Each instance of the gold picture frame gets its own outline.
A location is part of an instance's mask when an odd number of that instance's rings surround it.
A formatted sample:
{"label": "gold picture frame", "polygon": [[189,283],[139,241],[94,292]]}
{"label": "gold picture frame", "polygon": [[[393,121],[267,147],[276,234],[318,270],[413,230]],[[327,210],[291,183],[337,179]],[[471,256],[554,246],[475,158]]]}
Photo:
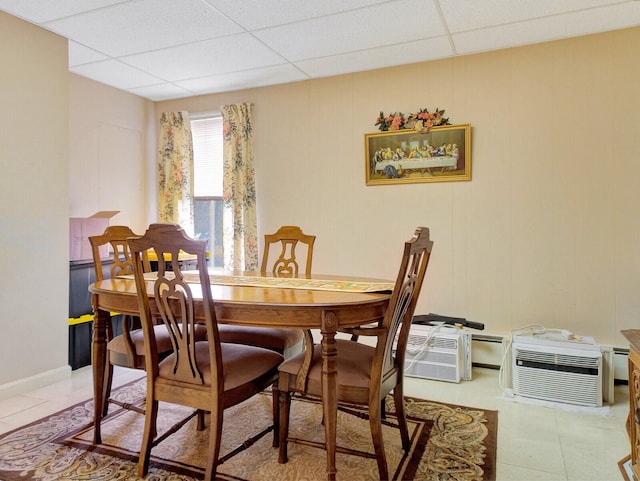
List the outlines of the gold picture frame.
{"label": "gold picture frame", "polygon": [[364,134],[366,185],[382,185],[427,182],[471,181],[471,124],[461,124],[435,127],[426,132],[420,132],[413,130],[402,130]]}

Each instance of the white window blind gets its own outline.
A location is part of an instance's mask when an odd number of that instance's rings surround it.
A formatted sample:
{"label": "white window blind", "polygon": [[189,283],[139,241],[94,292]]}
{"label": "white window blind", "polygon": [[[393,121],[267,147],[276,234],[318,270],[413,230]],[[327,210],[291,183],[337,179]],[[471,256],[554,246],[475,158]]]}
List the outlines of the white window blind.
{"label": "white window blind", "polygon": [[194,197],[222,197],[223,193],[223,121],[222,116],[211,116],[211,117],[192,119],[191,124],[194,154]]}

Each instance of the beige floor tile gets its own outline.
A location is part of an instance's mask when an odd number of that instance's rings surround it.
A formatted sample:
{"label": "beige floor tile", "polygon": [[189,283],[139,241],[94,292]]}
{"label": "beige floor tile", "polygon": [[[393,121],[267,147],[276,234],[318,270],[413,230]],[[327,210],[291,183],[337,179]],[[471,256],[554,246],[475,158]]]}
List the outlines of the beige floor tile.
{"label": "beige floor tile", "polygon": [[31,409],[48,402],[46,398],[40,398],[24,395],[16,396],[0,401],[0,421],[5,422],[9,418],[15,417],[17,415],[21,412]]}
{"label": "beige floor tile", "polygon": [[[581,422],[565,422],[558,418],[558,428],[562,453],[565,460],[568,478],[573,480],[596,481],[616,480],[621,479],[617,462],[629,452],[629,441],[623,426],[618,429],[612,429],[591,425],[589,418],[583,418]],[[588,459],[598,459],[596,463],[584,462]]]}
{"label": "beige floor tile", "polygon": [[553,414],[541,412],[540,408],[523,410],[523,405],[514,406],[510,405],[506,410],[499,409],[498,450],[497,460],[502,463],[565,476],[565,467],[555,421]]}
{"label": "beige floor tile", "polygon": [[496,468],[496,481],[567,481],[565,474],[551,473],[539,470],[531,469],[498,462]]}
{"label": "beige floor tile", "polygon": [[[93,395],[93,375],[90,365],[72,372],[71,378],[28,392],[23,395],[9,398],[0,402],[0,434],[9,431],[55,413],[75,404],[91,399]],[[143,371],[120,368],[115,368],[113,386],[115,387],[139,378],[144,375]]]}

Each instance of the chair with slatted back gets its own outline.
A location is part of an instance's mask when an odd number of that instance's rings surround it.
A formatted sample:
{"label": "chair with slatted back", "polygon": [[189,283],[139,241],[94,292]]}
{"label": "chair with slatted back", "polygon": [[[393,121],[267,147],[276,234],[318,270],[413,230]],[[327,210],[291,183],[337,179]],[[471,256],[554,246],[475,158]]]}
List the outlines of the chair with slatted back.
{"label": "chair with slatted back", "polygon": [[[113,366],[118,366],[135,369],[145,370],[144,347],[143,334],[137,317],[122,315],[122,323],[121,334],[114,337],[111,324],[108,323],[107,365],[105,367],[105,377],[103,397],[104,415],[105,417],[110,403],[142,413],[145,410],[138,406],[124,403],[110,397],[113,375]],[[109,258],[112,263],[110,271],[112,277],[134,274],[133,267],[133,261],[127,245],[127,238],[137,236],[128,226],[113,225],[106,228],[102,235],[88,237],[91,244],[96,280],[101,282],[104,278],[103,260],[100,251],[102,246],[109,246],[111,253]],[[171,340],[163,325],[156,326],[159,352],[164,355],[171,350]],[[143,259],[143,265],[146,272],[151,270],[149,259],[145,252]],[[206,329],[199,327],[197,333],[200,339],[206,339]]]}
{"label": "chair with slatted back", "polygon": [[[220,459],[220,443],[222,432],[224,410],[256,395],[277,381],[277,367],[283,360],[282,355],[271,350],[248,345],[221,343],[219,335],[206,258],[207,241],[190,239],[179,225],[172,224],[151,224],[144,236],[127,240],[133,256],[138,301],[144,338],[147,388],[145,425],[138,466],[139,476],[144,477],[148,473],[150,454],[153,447],[178,429],[173,426],[165,433],[160,433],[156,424],[160,401],[194,408],[194,414],[206,411],[210,413],[209,440],[207,455],[205,480],[215,480],[216,468],[225,458]],[[173,270],[168,271],[164,263],[160,263],[157,279],[148,281],[144,278],[142,255],[151,248],[159,259],[170,257]],[[199,284],[189,284],[184,278],[178,258],[179,251],[196,256]],[[172,339],[172,350],[166,358],[160,358],[153,317],[161,319],[161,323]],[[264,435],[277,429],[277,398],[273,397],[273,418],[265,429],[242,445],[247,447]],[[207,332],[207,341],[197,341],[192,333],[204,320]],[[198,296],[193,293],[201,293],[201,307],[195,303]],[[196,320],[196,313],[204,313]]]}
{"label": "chair with slatted back", "polygon": [[[433,244],[427,228],[421,227],[416,229],[414,236],[405,243],[398,274],[385,316],[379,324],[350,329],[351,333],[357,336],[374,336],[375,346],[347,339],[337,339],[337,398],[339,405],[362,405],[367,409],[375,453],[362,453],[346,447],[337,448],[339,452],[363,455],[377,460],[380,479],[389,479],[388,471],[383,442],[381,421],[384,416],[382,405],[387,395],[392,392],[402,444],[405,451],[409,450],[410,442],[403,401],[403,377],[405,357],[411,322],[424,278]],[[279,461],[286,464],[288,457],[287,442],[302,441],[288,438],[291,394],[297,392],[305,396],[322,397],[322,354],[320,346],[315,346],[304,389],[298,390],[296,381],[305,356],[301,353],[285,361],[279,368],[280,426]],[[304,443],[324,448],[324,444],[304,440]]]}
{"label": "chair with slatted back", "polygon": [[[301,228],[297,226],[281,226],[275,234],[264,234],[265,243],[261,266],[261,273],[271,272],[277,277],[293,277],[298,276],[301,270],[300,265],[296,256],[296,249],[300,243],[306,247],[306,252],[303,254],[304,264],[303,274],[311,274],[313,248],[316,236],[304,234]],[[277,245],[280,249],[280,253],[276,257],[271,254],[276,250]]]}
{"label": "chair with slatted back", "polygon": [[[315,236],[304,234],[301,228],[297,226],[281,226],[275,234],[266,234],[264,250],[260,270],[263,275],[271,275],[277,277],[295,277],[301,274],[310,274]],[[312,342],[311,334],[298,329],[292,329],[227,325],[220,325],[219,329],[222,342],[228,342],[249,344],[272,349],[282,354],[287,358],[303,350],[305,337],[308,342]],[[298,262],[297,253],[302,261]],[[303,248],[296,250],[299,246]]]}

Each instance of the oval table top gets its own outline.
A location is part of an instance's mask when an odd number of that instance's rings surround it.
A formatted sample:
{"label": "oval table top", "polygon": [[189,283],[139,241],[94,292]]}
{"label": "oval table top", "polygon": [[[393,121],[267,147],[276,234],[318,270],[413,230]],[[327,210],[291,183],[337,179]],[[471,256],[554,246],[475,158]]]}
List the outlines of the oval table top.
{"label": "oval table top", "polygon": [[[322,312],[329,309],[336,315],[339,327],[353,327],[370,321],[379,320],[384,313],[390,297],[390,291],[376,292],[360,292],[348,290],[340,290],[293,288],[269,285],[262,286],[210,284],[218,322],[251,325],[267,325],[273,327],[287,327],[316,328],[320,327]],[[106,279],[88,286],[91,292],[98,295],[101,309],[125,314],[138,315],[138,309],[135,282],[131,275],[120,278]],[[331,275],[309,275],[300,278],[365,283],[379,283],[383,288],[391,283],[387,280],[359,277]],[[201,287],[199,283],[191,283],[192,293],[196,299],[201,298]],[[147,284],[151,294],[153,282],[151,277]],[[260,273],[248,272],[241,275],[260,276]]]}

